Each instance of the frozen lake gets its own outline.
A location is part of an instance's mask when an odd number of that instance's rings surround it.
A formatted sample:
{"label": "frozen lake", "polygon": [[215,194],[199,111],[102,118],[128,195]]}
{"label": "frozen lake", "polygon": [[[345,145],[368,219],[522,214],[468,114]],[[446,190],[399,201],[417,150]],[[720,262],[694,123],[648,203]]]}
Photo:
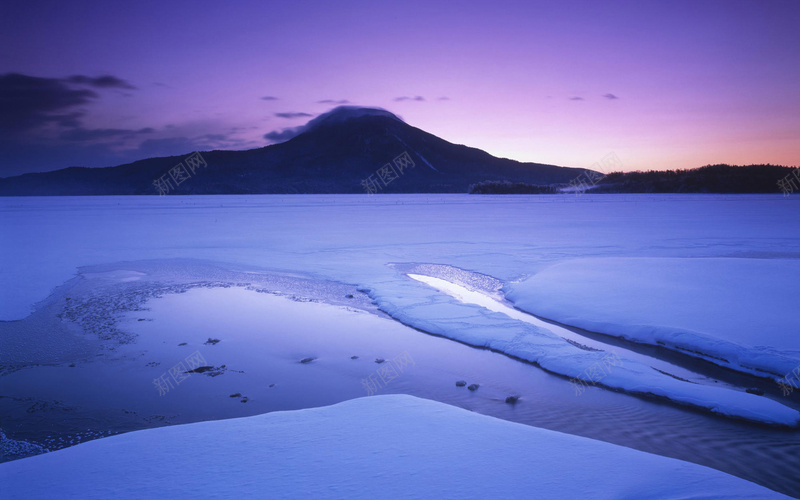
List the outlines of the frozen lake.
{"label": "frozen lake", "polygon": [[[764,196],[638,195],[600,196],[334,195],[326,196],[273,196],[0,198],[0,426],[9,437],[55,448],[98,436],[149,427],[324,405],[373,394],[406,393],[509,420],[584,436],[706,465],[798,497],[800,486],[792,465],[800,458],[800,434],[797,429],[798,393],[784,394],[776,382],[800,364],[799,322],[785,304],[797,304],[800,254],[800,205],[796,197]],[[153,381],[182,363],[179,378],[160,390]],[[611,353],[619,358],[599,376],[591,371]],[[455,385],[459,380],[480,385],[475,391]]]}

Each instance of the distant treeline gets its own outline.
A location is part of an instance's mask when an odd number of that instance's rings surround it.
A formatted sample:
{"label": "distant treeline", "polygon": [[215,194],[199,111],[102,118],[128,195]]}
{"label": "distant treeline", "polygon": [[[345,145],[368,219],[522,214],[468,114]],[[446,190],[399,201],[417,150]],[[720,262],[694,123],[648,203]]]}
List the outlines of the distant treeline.
{"label": "distant treeline", "polygon": [[473,184],[469,187],[469,194],[556,194],[560,192],[556,185],[537,185],[518,182],[500,181],[486,181]]}
{"label": "distant treeline", "polygon": [[[768,164],[740,166],[717,164],[694,169],[655,171],[613,172],[603,177],[596,186],[586,186],[586,192],[595,193],[779,193],[778,181],[790,174],[795,168]],[[563,192],[570,184],[537,185],[518,182],[498,181],[484,181],[470,186],[469,194],[551,194]]]}
{"label": "distant treeline", "polygon": [[762,165],[733,166],[725,164],[716,164],[693,169],[657,171],[614,172],[605,176],[595,188],[590,191],[594,193],[780,193],[777,183],[791,172],[793,168],[768,164]]}

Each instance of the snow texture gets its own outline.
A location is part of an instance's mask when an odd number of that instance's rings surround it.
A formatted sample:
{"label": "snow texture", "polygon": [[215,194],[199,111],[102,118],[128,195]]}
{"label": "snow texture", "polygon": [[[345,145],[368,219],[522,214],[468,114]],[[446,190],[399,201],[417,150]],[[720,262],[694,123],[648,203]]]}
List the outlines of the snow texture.
{"label": "snow texture", "polygon": [[560,262],[538,273],[528,280],[507,286],[507,297],[520,309],[558,322],[647,344],[664,346],[738,371],[780,379],[800,365],[800,343],[797,336],[800,329],[797,306],[800,301],[800,261],[793,259],[704,258],[690,259],[660,258],[586,258]]}
{"label": "snow texture", "polygon": [[[507,284],[532,275],[531,283],[508,287],[510,297],[536,314],[600,331],[622,325],[622,334],[649,336],[679,344],[685,352],[706,350],[740,370],[770,369],[776,377],[792,368],[797,351],[788,308],[776,316],[770,301],[758,299],[758,293],[796,305],[798,268],[800,220],[796,215],[800,198],[775,196],[643,195],[603,196],[334,195],[326,196],[213,196],[0,198],[0,319],[23,318],[56,287],[70,280],[78,267],[142,259],[202,259],[235,269],[255,267],[350,284],[368,292],[383,310],[406,324],[478,347],[488,347],[538,364],[549,371],[575,379],[602,360],[600,355],[575,348],[556,335],[476,306],[462,303],[410,278],[390,264],[439,263],[491,276]],[[762,396],[681,382],[624,359],[599,383],[635,393],[657,396],[739,418],[789,425],[797,423],[798,412]],[[573,261],[599,258],[584,263],[587,281],[602,280],[614,293],[594,292],[588,286],[581,301],[570,300],[559,288]],[[709,273],[695,268],[700,258],[730,262],[713,271],[728,276],[720,293],[708,293]],[[626,259],[659,259],[674,263],[633,280]],[[525,300],[554,296],[549,311]],[[602,263],[606,258],[624,259],[602,275]],[[725,305],[737,289],[744,290],[735,308]],[[695,290],[689,301],[672,290]],[[634,287],[624,288],[626,281],[646,287],[646,294]],[[768,335],[753,332],[762,321]],[[630,317],[633,302],[644,306]],[[661,292],[646,298],[665,279]],[[548,280],[548,269],[563,270]],[[582,290],[575,274],[573,291]],[[676,273],[682,265],[692,272]],[[582,314],[569,313],[575,305]]]}
{"label": "snow texture", "polygon": [[96,440],[52,453],[0,464],[0,493],[6,499],[207,498],[538,498],[546,499],[691,498],[757,499],[788,498],[768,489],[712,469],[611,444],[500,420],[432,401],[401,395],[360,398],[328,407],[265,414],[258,416],[150,429]]}

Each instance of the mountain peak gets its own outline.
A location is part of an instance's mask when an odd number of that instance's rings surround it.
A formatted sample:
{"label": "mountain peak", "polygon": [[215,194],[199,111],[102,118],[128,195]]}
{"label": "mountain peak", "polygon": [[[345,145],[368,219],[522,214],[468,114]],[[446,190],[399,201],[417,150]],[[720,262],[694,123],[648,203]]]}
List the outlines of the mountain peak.
{"label": "mountain peak", "polygon": [[305,124],[297,127],[290,128],[286,128],[280,131],[273,131],[264,135],[264,138],[276,143],[285,142],[306,132],[329,126],[342,124],[353,119],[368,117],[381,117],[393,119],[400,123],[406,124],[400,117],[382,108],[372,107],[344,106],[339,106],[312,119]]}
{"label": "mountain peak", "polygon": [[304,131],[308,131],[324,126],[342,123],[351,119],[369,116],[380,116],[394,119],[402,123],[406,123],[396,115],[382,108],[372,107],[344,106],[338,106],[330,111],[322,114],[309,121],[304,127]]}

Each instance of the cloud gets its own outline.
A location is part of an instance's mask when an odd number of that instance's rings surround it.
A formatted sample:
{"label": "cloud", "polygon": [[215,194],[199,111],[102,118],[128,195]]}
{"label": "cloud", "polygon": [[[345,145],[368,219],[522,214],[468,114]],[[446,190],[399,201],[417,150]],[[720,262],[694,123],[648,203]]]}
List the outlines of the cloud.
{"label": "cloud", "polygon": [[394,98],[395,103],[396,102],[411,101],[415,101],[420,102],[425,101],[425,98],[421,96],[410,97],[408,96],[403,96]]}
{"label": "cloud", "polygon": [[327,112],[320,115],[301,126],[278,130],[267,133],[263,137],[273,143],[285,142],[306,131],[328,124],[339,123],[353,118],[365,116],[382,116],[392,118],[402,122],[401,118],[386,110],[381,108],[352,106],[339,106]]}
{"label": "cloud", "polygon": [[272,101],[279,100],[279,98],[272,96],[265,96],[260,98],[263,100],[268,101]]}
{"label": "cloud", "polygon": [[451,100],[450,98],[446,96],[441,96],[443,97],[440,97],[436,100],[443,101],[447,101]]}
{"label": "cloud", "polygon": [[300,127],[286,128],[279,131],[273,131],[268,133],[264,135],[264,138],[274,143],[285,142],[295,137],[304,131],[305,131],[305,126],[298,126]]}
{"label": "cloud", "polygon": [[313,117],[314,115],[308,113],[300,112],[284,112],[282,113],[275,113],[275,116],[282,118],[291,119],[295,118],[308,117]]}
{"label": "cloud", "polygon": [[614,94],[610,93],[607,93],[602,96],[606,98],[606,99],[613,100],[619,99],[619,97]]}
{"label": "cloud", "polygon": [[574,97],[570,97],[569,100],[574,101],[582,101],[586,100],[582,97],[576,96]]}
{"label": "cloud", "polygon": [[108,75],[96,77],[76,75],[59,78],[48,78],[15,73],[0,74],[0,177],[53,170],[72,166],[101,167],[117,165],[155,156],[178,155],[197,150],[223,149],[244,149],[261,146],[262,142],[238,138],[241,132],[206,122],[186,123],[179,127],[107,128],[90,126],[91,108],[109,92],[134,88],[123,79]]}
{"label": "cloud", "polygon": [[0,74],[0,131],[9,135],[20,136],[52,124],[66,128],[79,128],[85,111],[74,108],[90,104],[101,96],[94,90],[80,87],[131,89],[135,88],[126,81],[111,75],[96,77],[90,77],[83,75],[76,75],[66,78],[49,78],[32,76],[16,73]]}
{"label": "cloud", "polygon": [[16,133],[41,127],[54,122],[64,126],[76,125],[82,113],[68,110],[74,107],[87,104],[99,96],[96,92],[86,89],[72,89],[63,79],[34,77],[15,73],[0,75],[0,129],[9,133]]}
{"label": "cloud", "polygon": [[351,102],[345,99],[339,100],[326,99],[324,100],[317,101],[318,104],[332,104],[339,105],[348,104]]}
{"label": "cloud", "polygon": [[152,128],[149,127],[136,130],[126,129],[94,129],[76,128],[63,132],[60,136],[61,139],[78,142],[93,141],[103,139],[120,139],[134,137],[143,134],[150,134],[156,131]]}
{"label": "cloud", "polygon": [[90,77],[82,75],[75,75],[66,79],[67,82],[75,84],[83,84],[98,88],[118,88],[123,89],[134,90],[137,88],[126,81],[111,75],[106,75],[98,77]]}

